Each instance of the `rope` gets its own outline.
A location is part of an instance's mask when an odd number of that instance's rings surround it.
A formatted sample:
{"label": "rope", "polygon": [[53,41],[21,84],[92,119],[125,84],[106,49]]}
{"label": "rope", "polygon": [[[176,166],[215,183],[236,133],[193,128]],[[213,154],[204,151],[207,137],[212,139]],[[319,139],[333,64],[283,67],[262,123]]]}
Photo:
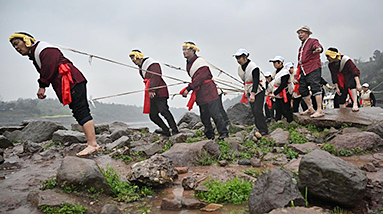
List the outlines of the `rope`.
{"label": "rope", "polygon": [[[207,61],[206,61],[207,63],[217,70],[221,72],[220,73],[224,73],[224,74],[240,83],[242,85],[243,85],[243,81],[241,81],[234,77],[228,73],[219,68],[213,64]],[[221,74],[217,75],[219,76]]]}
{"label": "rope", "polygon": [[112,63],[127,67],[132,68],[137,70],[141,70],[146,72],[152,74],[164,77],[177,81],[184,83],[191,83],[187,81],[186,81],[173,77],[161,74],[147,70],[138,68],[139,67],[129,65],[124,63],[123,63],[113,60],[99,56],[91,54],[81,51],[71,48],[59,45],[54,45],[65,50],[67,50],[80,54],[89,56],[89,63],[91,64],[92,59],[95,58],[106,61]]}

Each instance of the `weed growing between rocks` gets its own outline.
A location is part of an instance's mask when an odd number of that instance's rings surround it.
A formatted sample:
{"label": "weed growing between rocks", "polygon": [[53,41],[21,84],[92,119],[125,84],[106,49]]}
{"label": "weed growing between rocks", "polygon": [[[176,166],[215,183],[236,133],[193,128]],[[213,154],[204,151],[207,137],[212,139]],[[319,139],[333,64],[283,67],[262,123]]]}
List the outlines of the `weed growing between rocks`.
{"label": "weed growing between rocks", "polygon": [[336,150],[334,145],[330,144],[325,144],[320,147],[323,150],[328,152],[333,155],[338,156],[347,156],[360,155],[365,153],[359,148],[354,149],[350,150]]}
{"label": "weed growing between rocks", "polygon": [[283,151],[284,155],[285,154],[287,158],[291,160],[292,159],[294,159],[298,157],[300,155],[298,154],[300,153],[296,152],[290,148],[284,148]]}
{"label": "weed growing between rocks", "polygon": [[216,157],[213,157],[209,155],[207,151],[204,151],[203,155],[200,157],[197,164],[199,165],[206,166],[211,165],[215,163],[217,163],[217,161],[218,161]]}
{"label": "weed growing between rocks", "polygon": [[114,154],[116,155],[112,155],[112,158],[116,159],[119,160],[117,159],[121,159],[126,163],[124,164],[129,164],[132,160],[133,162],[133,158],[128,155],[118,154]]}
{"label": "weed growing between rocks", "polygon": [[203,183],[207,188],[207,192],[199,192],[194,195],[202,201],[208,203],[224,203],[241,204],[246,201],[247,201],[253,185],[250,181],[246,181],[235,177],[235,178],[225,183],[221,181],[217,180],[210,181],[210,180]]}
{"label": "weed growing between rocks", "polygon": [[171,141],[169,140],[164,146],[162,150],[164,152],[168,151],[173,145]]}
{"label": "weed growing between rocks", "polygon": [[289,141],[294,144],[303,144],[308,142],[307,138],[303,134],[299,133],[295,130],[291,130],[290,132]]}
{"label": "weed growing between rocks", "polygon": [[261,174],[266,173],[270,171],[270,169],[266,168],[261,170],[261,169],[250,167],[249,169],[245,169],[244,172],[246,174],[255,178],[258,178]]}
{"label": "weed growing between rocks", "polygon": [[55,188],[57,186],[57,182],[56,178],[47,178],[45,181],[44,180],[40,189],[42,190],[51,189]]}
{"label": "weed growing between rocks", "polygon": [[113,194],[113,198],[114,197],[119,201],[127,202],[131,202],[136,201],[143,197],[154,194],[153,190],[149,187],[143,186],[140,188],[139,186],[131,184],[132,183],[121,181],[120,179],[120,175],[118,175],[112,167],[107,167],[107,169],[105,169],[101,168],[101,171],[107,182],[110,186],[112,190]]}
{"label": "weed growing between rocks", "polygon": [[230,162],[235,160],[236,159],[236,155],[232,152],[230,151],[231,147],[231,145],[227,142],[224,140],[218,140],[217,142],[221,151],[221,153],[218,157],[218,160],[225,160]]}
{"label": "weed growing between rocks", "polygon": [[70,203],[64,203],[59,206],[60,207],[55,207],[44,205],[43,205],[39,208],[43,213],[50,214],[84,214],[87,209],[87,208],[83,206],[78,204],[76,205],[74,205]]}

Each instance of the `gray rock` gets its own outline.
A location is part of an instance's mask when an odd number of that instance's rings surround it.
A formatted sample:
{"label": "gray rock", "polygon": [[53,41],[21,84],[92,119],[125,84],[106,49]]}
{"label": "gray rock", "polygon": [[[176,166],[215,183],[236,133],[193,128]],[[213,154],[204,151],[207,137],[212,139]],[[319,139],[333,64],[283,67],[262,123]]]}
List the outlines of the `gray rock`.
{"label": "gray rock", "polygon": [[78,153],[87,147],[87,144],[73,144],[68,147],[65,147],[62,151],[63,156],[76,156],[77,152]]}
{"label": "gray rock", "polygon": [[234,124],[245,125],[245,126],[254,124],[254,118],[251,110],[250,105],[241,103],[236,103],[236,104],[232,106],[227,110],[227,114],[230,121]]}
{"label": "gray rock", "polygon": [[128,176],[128,180],[132,182],[145,184],[147,185],[156,186],[168,184],[173,183],[173,180],[176,175],[176,172],[172,163],[171,159],[168,158],[162,155],[157,154],[148,159],[134,164],[130,167],[131,169]]}
{"label": "gray rock", "polygon": [[316,209],[312,208],[298,207],[288,207],[284,208],[279,208],[274,210],[268,213],[271,214],[321,214],[325,213],[321,209],[317,207]]}
{"label": "gray rock", "polygon": [[366,188],[367,182],[367,178],[363,172],[354,165],[330,154],[322,150],[317,149],[306,155],[302,159],[299,166],[299,186],[303,189],[308,188],[310,195],[321,198],[328,201],[332,201],[343,205],[353,207],[363,198]]}
{"label": "gray rock", "polygon": [[23,153],[34,153],[39,151],[43,149],[42,148],[40,144],[29,141],[25,141],[27,142],[24,142],[23,147]]}
{"label": "gray rock", "polygon": [[293,201],[295,206],[303,206],[305,203],[305,201],[298,189],[297,185],[293,182],[293,178],[285,169],[275,168],[266,173],[261,174],[258,178],[256,183],[250,193],[248,202],[249,208],[251,214],[259,214],[269,212],[274,209],[284,207],[290,205],[291,201]]}
{"label": "gray rock", "polygon": [[98,134],[109,134],[110,132],[109,128],[109,124],[96,124],[95,127],[95,133]]}
{"label": "gray rock", "polygon": [[116,148],[119,148],[125,146],[129,146],[129,144],[130,140],[128,136],[122,136],[111,144],[110,144],[105,147],[109,150],[112,150]]}
{"label": "gray rock", "polygon": [[238,160],[238,165],[251,165],[251,161],[248,159],[242,159]]}
{"label": "gray rock", "polygon": [[109,129],[111,133],[115,132],[117,130],[121,129],[125,130],[130,127],[129,126],[129,125],[123,122],[116,121],[109,124]]}
{"label": "gray rock", "polygon": [[97,135],[96,137],[98,145],[99,144],[109,144],[113,142],[110,138],[110,135],[106,134],[102,134],[104,135]]}
{"label": "gray rock", "polygon": [[76,204],[77,202],[73,197],[67,194],[60,193],[56,192],[53,190],[48,189],[48,190],[41,191],[37,190],[33,190],[28,194],[27,199],[30,202],[36,207],[39,208],[44,205],[55,207],[59,207],[61,204],[65,203],[69,203]]}
{"label": "gray rock", "polygon": [[0,148],[6,149],[4,148],[12,147],[13,145],[13,143],[8,140],[5,136],[1,135],[0,136]]}
{"label": "gray rock", "polygon": [[180,132],[179,134],[172,136],[171,136],[169,140],[173,143],[184,143],[187,139],[189,137],[193,137],[194,135],[194,133],[190,133]]}
{"label": "gray rock", "polygon": [[199,209],[207,205],[205,204],[207,203],[202,202],[195,198],[182,198],[181,200],[182,206],[186,208],[187,209]]}
{"label": "gray rock", "polygon": [[190,129],[192,129],[197,123],[201,122],[200,117],[196,114],[192,112],[186,112],[186,113],[182,115],[180,120],[178,121],[177,126],[180,126],[180,124],[185,123],[187,124],[187,128]]}
{"label": "gray rock", "polygon": [[115,130],[110,136],[110,138],[113,142],[114,141],[122,137],[123,136],[128,136],[132,134],[132,131],[127,129],[117,129],[119,130]]}
{"label": "gray rock", "polygon": [[181,210],[182,206],[181,200],[177,199],[173,199],[163,198],[162,201],[161,206],[161,210]]}
{"label": "gray rock", "polygon": [[243,140],[247,134],[247,132],[245,131],[242,131],[235,133],[235,136],[238,137]]}
{"label": "gray rock", "polygon": [[102,208],[101,213],[99,214],[123,214],[123,212],[119,209],[117,205],[111,204],[105,204]]}
{"label": "gray rock", "polygon": [[189,176],[188,176],[182,179],[181,184],[182,182],[182,187],[186,190],[193,190],[197,185],[197,176],[195,175],[191,175]]}
{"label": "gray rock", "polygon": [[16,131],[8,132],[10,131],[5,131],[3,135],[10,141],[12,142],[17,141],[18,135],[22,132],[19,130],[14,130]]}
{"label": "gray rock", "polygon": [[362,130],[358,128],[354,127],[347,127],[342,130],[342,134],[354,133],[361,132]]}
{"label": "gray rock", "polygon": [[[191,128],[194,130],[197,130],[203,127],[203,123],[201,122],[199,122]],[[215,125],[214,123],[213,127]]]}
{"label": "gray rock", "polygon": [[233,143],[237,144],[237,145],[242,143],[243,141],[243,139],[239,137],[231,137],[227,138],[224,140],[231,144],[235,144]]}
{"label": "gray rock", "polygon": [[0,129],[0,135],[2,135],[6,132],[20,131],[25,127],[23,126],[1,126]]}
{"label": "gray rock", "polygon": [[207,142],[204,146],[203,144],[203,149],[208,152],[211,156],[219,156],[221,153],[220,147],[219,147],[218,143],[217,143],[214,141],[211,141]]}
{"label": "gray rock", "polygon": [[149,143],[149,144],[138,146],[131,149],[132,152],[144,152],[147,156],[151,156],[161,151],[162,151],[162,147],[157,143]]}
{"label": "gray rock", "polygon": [[129,147],[132,148],[141,146],[149,144],[150,143],[143,140],[138,140],[140,141],[132,141],[129,143]]}
{"label": "gray rock", "polygon": [[383,139],[378,135],[372,132],[357,132],[355,133],[351,133],[339,135],[334,138],[330,141],[327,143],[334,145],[336,150],[340,151],[341,150],[350,150],[357,149],[363,151],[367,151],[381,147],[383,147]]}
{"label": "gray rock", "polygon": [[270,134],[270,138],[272,138],[275,142],[277,146],[283,146],[289,144],[289,137],[290,133],[287,131],[282,130],[284,129],[278,128],[271,132]]}
{"label": "gray rock", "polygon": [[67,146],[70,145],[80,143],[86,143],[87,141],[87,140],[84,133],[77,132],[73,131],[65,130],[59,130],[55,132],[54,131],[52,138],[52,140],[56,142],[60,142]]}
{"label": "gray rock", "polygon": [[163,155],[171,159],[174,165],[177,166],[194,166],[203,155],[204,155],[205,151],[203,148],[207,143],[211,142],[211,140],[206,140],[204,141],[197,142],[191,143],[181,143],[175,144],[167,151],[163,153]]}
{"label": "gray rock", "polygon": [[36,143],[40,143],[44,141],[52,139],[53,133],[57,131],[58,130],[66,130],[66,128],[60,124],[54,122],[48,121],[32,121],[24,128],[18,136],[17,140],[23,142],[27,141],[31,141]]}
{"label": "gray rock", "polygon": [[261,167],[262,163],[260,159],[253,157],[250,159],[250,162],[251,166],[256,167]]}
{"label": "gray rock", "polygon": [[69,186],[74,185],[77,189],[84,190],[93,187],[98,191],[102,191],[104,193],[109,195],[112,194],[111,188],[105,179],[101,172],[99,167],[95,161],[88,159],[81,158],[69,156],[66,156],[63,160],[57,174],[57,179],[58,185],[67,185]]}
{"label": "gray rock", "polygon": [[383,121],[381,121],[376,123],[375,123],[369,126],[368,126],[366,131],[371,132],[373,132],[380,136],[382,139],[383,137]]}
{"label": "gray rock", "polygon": [[377,170],[374,165],[373,163],[368,163],[364,165],[361,167],[361,169],[366,171],[369,172],[377,172]]}
{"label": "gray rock", "polygon": [[83,132],[82,126],[77,123],[73,123],[72,125],[71,123],[71,130],[74,131]]}
{"label": "gray rock", "polygon": [[308,142],[310,143],[298,144],[290,144],[289,143],[288,148],[290,148],[294,151],[299,153],[300,154],[305,154],[310,152],[318,148],[316,144],[314,143]]}

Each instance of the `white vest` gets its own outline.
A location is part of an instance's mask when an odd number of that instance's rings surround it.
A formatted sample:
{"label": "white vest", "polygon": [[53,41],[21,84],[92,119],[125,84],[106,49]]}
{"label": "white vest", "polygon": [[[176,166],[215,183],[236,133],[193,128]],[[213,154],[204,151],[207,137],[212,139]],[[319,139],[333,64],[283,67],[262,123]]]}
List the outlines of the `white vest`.
{"label": "white vest", "polygon": [[351,60],[351,58],[345,55],[343,55],[343,56],[340,63],[339,72],[342,72],[344,67],[348,60]]}
{"label": "white vest", "polygon": [[44,49],[49,48],[55,48],[59,49],[58,48],[46,42],[40,41],[37,45],[37,46],[34,53],[34,57],[37,64],[40,69],[41,69],[41,63],[40,54]]}
{"label": "white vest", "polygon": [[141,70],[143,78],[145,78],[146,72],[151,65],[155,63],[159,63],[151,58],[147,58],[143,63],[141,68],[142,68]]}
{"label": "white vest", "polygon": [[[253,86],[253,80],[252,71],[256,68],[258,67],[259,68],[253,61],[249,62],[244,72],[241,65],[238,68],[238,74],[240,78],[244,81],[245,85],[244,84],[244,89],[246,93],[251,93]],[[266,79],[262,71],[259,69],[260,74],[259,75],[259,81],[258,88],[256,94],[257,94],[264,90],[266,86]],[[248,84],[245,83],[250,83]]]}
{"label": "white vest", "polygon": [[189,72],[188,73],[190,77],[193,77],[196,71],[200,68],[205,66],[209,67],[209,65],[206,61],[206,60],[200,57],[198,57],[193,63],[191,67]]}
{"label": "white vest", "polygon": [[371,90],[369,89],[365,92],[362,90],[360,98],[361,102],[361,106],[364,107],[371,107],[371,105],[372,105],[370,96]]}
{"label": "white vest", "polygon": [[[289,75],[290,78],[290,73],[287,69],[283,68],[277,73],[276,74],[274,80],[273,89],[273,93],[275,92],[280,85],[281,83],[281,78],[286,75]],[[284,98],[282,97],[278,94],[277,93],[276,98]],[[289,86],[289,81],[288,84]]]}

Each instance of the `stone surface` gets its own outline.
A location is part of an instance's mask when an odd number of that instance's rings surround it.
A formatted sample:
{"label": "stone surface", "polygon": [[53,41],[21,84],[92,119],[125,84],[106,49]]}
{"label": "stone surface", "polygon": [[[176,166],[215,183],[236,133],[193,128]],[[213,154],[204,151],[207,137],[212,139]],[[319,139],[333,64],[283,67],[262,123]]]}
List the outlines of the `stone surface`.
{"label": "stone surface", "polygon": [[219,156],[221,153],[220,147],[219,147],[218,143],[217,143],[214,141],[211,141],[207,142],[207,143],[203,145],[203,149],[207,151],[208,153],[209,154],[213,156]]}
{"label": "stone surface", "polygon": [[187,128],[190,129],[192,129],[195,125],[201,121],[199,115],[196,114],[192,112],[188,112],[184,114],[183,114],[177,124],[177,126],[178,126],[183,123],[187,124]]}
{"label": "stone surface", "polygon": [[27,141],[23,143],[23,153],[34,153],[39,151],[43,149],[42,148],[40,144],[39,143],[35,143],[30,141]]}
{"label": "stone surface", "polygon": [[27,141],[31,141],[36,143],[40,143],[44,141],[52,139],[53,133],[57,131],[58,130],[66,130],[66,128],[60,124],[54,122],[48,121],[32,121],[22,130],[18,136],[17,140],[23,142]]}
{"label": "stone surface", "polygon": [[87,189],[93,186],[96,190],[101,191],[105,194],[112,194],[112,192],[109,185],[106,181],[102,174],[98,165],[93,160],[75,157],[70,156],[66,156],[63,160],[57,174],[57,179],[58,185],[62,185],[65,181],[65,185],[73,185],[79,189]]}
{"label": "stone surface", "polygon": [[98,144],[111,144],[113,142],[110,138],[110,135],[106,134],[102,134],[104,135],[97,135],[96,138]]}
{"label": "stone surface", "polygon": [[366,171],[369,172],[377,172],[377,170],[373,163],[368,163],[364,165],[361,167],[361,169]]}
{"label": "stone surface", "polygon": [[227,113],[229,120],[234,124],[245,125],[245,126],[254,124],[254,118],[251,110],[250,105],[241,103],[236,103],[236,104],[228,108]]}
{"label": "stone surface", "polygon": [[124,136],[129,136],[132,132],[130,130],[126,129],[117,129],[119,130],[115,130],[110,136],[110,138],[113,142],[114,141]]}
{"label": "stone surface", "polygon": [[162,155],[157,154],[148,159],[134,164],[130,167],[131,169],[128,176],[128,180],[132,182],[140,183],[148,185],[156,186],[168,184],[173,183],[173,179],[174,179],[176,175],[176,171],[174,170],[174,166],[171,161],[172,160]]}
{"label": "stone surface", "polygon": [[207,205],[203,202],[202,202],[195,198],[182,198],[181,200],[182,206],[186,208],[187,209],[199,209]]}
{"label": "stone surface", "polygon": [[102,208],[101,212],[99,213],[102,214],[123,214],[123,212],[119,209],[117,205],[111,204],[105,204]]}
{"label": "stone surface", "polygon": [[70,203],[75,204],[77,203],[75,199],[69,195],[67,194],[55,192],[54,190],[48,190],[42,191],[37,190],[33,190],[28,194],[27,199],[30,202],[36,207],[39,208],[43,205],[57,207],[64,203]]}
{"label": "stone surface", "polygon": [[6,149],[4,148],[12,147],[13,145],[13,143],[8,140],[5,136],[1,135],[0,136],[0,148]]}
{"label": "stone surface", "polygon": [[70,145],[77,143],[86,143],[87,141],[84,133],[74,131],[64,130],[59,130],[55,132],[54,131],[52,138],[53,142],[54,141],[60,142],[67,146]]}
{"label": "stone surface", "polygon": [[296,207],[289,207],[285,208],[279,208],[274,210],[268,213],[271,214],[322,214],[323,212],[320,208],[314,209],[314,208]]}
{"label": "stone surface", "polygon": [[124,146],[128,146],[130,141],[130,138],[127,136],[122,136],[111,144],[109,144],[105,147],[109,150],[112,150],[116,148],[119,148]]}
{"label": "stone surface", "polygon": [[23,126],[1,126],[0,129],[0,135],[2,135],[6,132],[12,132],[17,130],[20,131],[25,127]]}
{"label": "stone surface", "polygon": [[339,128],[345,125],[352,124],[359,127],[368,126],[374,123],[377,123],[383,121],[383,109],[379,107],[372,107],[368,108],[360,108],[359,112],[352,112],[351,108],[326,109],[324,111],[326,116],[318,118],[311,118],[306,115],[301,115],[298,113],[294,113],[294,118],[299,124],[306,125],[311,124],[317,127],[332,127]]}
{"label": "stone surface", "polygon": [[175,171],[176,170],[178,174],[182,174],[187,173],[189,168],[187,167],[175,167]]}
{"label": "stone surface", "polygon": [[251,161],[248,159],[242,159],[238,160],[238,165],[251,165]]}
{"label": "stone surface", "polygon": [[253,157],[250,159],[250,162],[251,166],[256,167],[261,167],[262,163],[260,159]]}
{"label": "stone surface", "polygon": [[212,203],[200,209],[203,211],[212,212],[213,212],[218,210],[222,208],[223,206],[222,204],[218,204]]}
{"label": "stone surface", "polygon": [[162,147],[157,143],[149,143],[149,144],[138,146],[131,149],[132,152],[144,152],[147,156],[151,156],[161,151],[162,151]]}
{"label": "stone surface", "polygon": [[19,130],[14,130],[16,131],[8,132],[10,131],[5,131],[3,134],[8,140],[12,142],[17,141],[18,135],[22,132]]}
{"label": "stone surface", "polygon": [[347,127],[342,130],[342,134],[353,133],[361,132],[362,130],[358,128],[354,127]]}
{"label": "stone surface", "polygon": [[299,167],[299,185],[301,189],[308,188],[310,195],[351,207],[356,205],[363,198],[366,188],[367,182],[367,178],[363,172],[354,165],[330,154],[322,150],[318,149],[302,157]]}
{"label": "stone surface", "polygon": [[199,176],[195,175],[192,175],[188,176],[182,179],[182,185],[185,190],[193,190],[197,185],[197,180],[198,182],[197,177]]}
{"label": "stone surface", "polygon": [[181,200],[177,199],[172,199],[164,198],[162,199],[161,208],[163,210],[181,210],[182,206]]}
{"label": "stone surface", "polygon": [[379,121],[381,122],[377,122],[367,127],[366,131],[371,132],[373,132],[377,134],[382,138],[383,138],[383,121]]}
{"label": "stone surface", "polygon": [[298,189],[297,185],[294,183],[293,178],[286,170],[279,168],[274,168],[268,172],[261,174],[258,178],[256,183],[253,187],[249,196],[249,201],[248,201],[250,213],[253,214],[258,214],[262,213],[269,212],[274,209],[284,207],[290,205],[292,200],[296,206],[303,206],[305,203],[304,199]]}
{"label": "stone surface", "polygon": [[194,133],[190,133],[180,132],[180,133],[170,137],[170,141],[173,143],[182,143],[186,141],[188,137],[193,137],[194,135]]}
{"label": "stone surface", "polygon": [[276,145],[281,146],[283,146],[289,144],[289,137],[290,133],[287,131],[282,130],[284,129],[278,128],[271,132],[270,134],[270,138],[271,138],[275,141]]}
{"label": "stone surface", "polygon": [[290,148],[294,151],[299,153],[300,154],[305,154],[310,152],[316,149],[318,149],[318,146],[314,143],[308,142],[310,143],[298,144],[290,144],[289,143],[288,148]]}
{"label": "stone surface", "polygon": [[163,153],[164,156],[170,158],[175,166],[194,166],[198,161],[205,153],[203,147],[208,143],[212,141],[210,140],[206,140],[204,141],[197,142],[191,143],[179,143],[174,145],[167,151]]}
{"label": "stone surface", "polygon": [[367,151],[378,148],[379,147],[383,147],[383,139],[378,135],[372,132],[357,132],[355,133],[351,133],[339,135],[334,138],[330,141],[327,143],[334,145],[336,150],[340,151],[341,150],[350,150],[357,149],[363,151]]}

